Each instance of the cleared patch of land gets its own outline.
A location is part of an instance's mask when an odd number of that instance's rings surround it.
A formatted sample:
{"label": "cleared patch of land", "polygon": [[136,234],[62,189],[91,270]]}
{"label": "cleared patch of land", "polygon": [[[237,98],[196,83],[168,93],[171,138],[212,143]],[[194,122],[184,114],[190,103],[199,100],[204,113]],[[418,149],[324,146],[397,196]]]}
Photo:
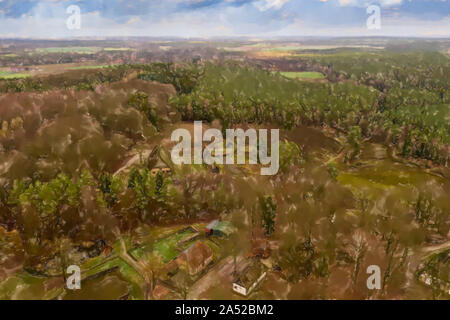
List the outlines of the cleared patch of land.
{"label": "cleared patch of land", "polygon": [[88,65],[86,66],[78,66],[70,68],[70,70],[76,70],[93,69],[101,69],[111,67],[111,65],[91,65],[93,66]]}
{"label": "cleared patch of land", "polygon": [[16,73],[10,72],[0,71],[0,79],[17,79],[26,78],[30,76],[30,74],[26,73]]}
{"label": "cleared patch of land", "polygon": [[118,48],[103,48],[103,51],[112,52],[118,52],[129,51],[133,50],[132,48],[122,47]]}
{"label": "cleared patch of land", "polygon": [[322,73],[316,72],[280,72],[281,75],[288,78],[293,79],[324,79],[325,77]]}
{"label": "cleared patch of land", "polygon": [[38,53],[68,53],[87,54],[93,54],[102,50],[102,48],[98,47],[51,47],[47,48],[37,48],[35,51]]}

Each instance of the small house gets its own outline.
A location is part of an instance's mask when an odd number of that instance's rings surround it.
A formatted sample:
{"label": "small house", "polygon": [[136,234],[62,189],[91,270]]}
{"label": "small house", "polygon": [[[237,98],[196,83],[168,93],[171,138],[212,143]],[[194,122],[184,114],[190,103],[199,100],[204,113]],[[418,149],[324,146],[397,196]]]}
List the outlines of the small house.
{"label": "small house", "polygon": [[247,296],[255,289],[257,285],[261,283],[266,276],[267,272],[266,267],[258,261],[255,261],[249,266],[243,270],[243,271],[233,283],[233,291],[243,296]]}
{"label": "small house", "polygon": [[195,275],[199,273],[205,269],[209,265],[213,259],[213,252],[210,247],[201,241],[197,241],[188,248],[183,251],[177,259],[178,265],[184,265],[190,275]]}
{"label": "small house", "polygon": [[271,252],[270,243],[265,239],[256,239],[252,241],[252,250],[250,254],[248,255],[251,257],[256,257],[265,259],[269,257]]}
{"label": "small house", "polygon": [[214,220],[208,224],[205,228],[205,230],[206,234],[211,235],[212,235],[214,227],[219,223],[219,220]]}
{"label": "small house", "polygon": [[206,234],[215,236],[220,237],[227,237],[231,235],[236,230],[234,226],[229,222],[227,221],[223,221],[215,220],[208,224],[205,229]]}

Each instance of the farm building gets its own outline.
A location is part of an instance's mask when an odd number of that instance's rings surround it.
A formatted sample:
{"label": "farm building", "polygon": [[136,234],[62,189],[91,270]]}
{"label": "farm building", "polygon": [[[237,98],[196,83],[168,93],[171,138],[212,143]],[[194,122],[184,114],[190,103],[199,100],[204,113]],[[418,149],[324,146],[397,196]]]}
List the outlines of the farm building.
{"label": "farm building", "polygon": [[167,300],[171,299],[178,298],[178,294],[171,286],[164,282],[159,280],[156,280],[152,292],[153,299],[160,300]]}
{"label": "farm building", "polygon": [[251,265],[244,269],[242,273],[241,273],[233,284],[233,291],[244,296],[248,296],[254,289],[257,285],[263,281],[267,274],[266,267],[258,261],[254,261]]}
{"label": "farm building", "polygon": [[205,269],[213,259],[213,252],[209,246],[204,243],[200,241],[197,241],[181,253],[177,260],[178,265],[184,265],[188,271],[190,275],[195,275]]}
{"label": "farm building", "polygon": [[250,257],[257,257],[265,259],[269,257],[271,252],[271,250],[269,242],[265,239],[256,239],[252,241],[252,250],[249,254]]}
{"label": "farm building", "polygon": [[219,222],[219,220],[215,220],[211,222],[205,227],[205,232],[210,235],[212,234],[214,226],[215,228],[216,226]]}
{"label": "farm building", "polygon": [[208,235],[211,235],[219,237],[227,237],[231,235],[235,230],[234,226],[229,222],[227,221],[223,221],[215,220],[206,226],[205,231]]}

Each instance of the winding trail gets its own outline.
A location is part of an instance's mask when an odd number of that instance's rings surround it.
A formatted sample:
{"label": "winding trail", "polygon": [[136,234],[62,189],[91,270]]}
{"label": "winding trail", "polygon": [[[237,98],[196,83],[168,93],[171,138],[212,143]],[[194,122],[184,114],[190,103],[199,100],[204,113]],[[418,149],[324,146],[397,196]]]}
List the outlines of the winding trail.
{"label": "winding trail", "polygon": [[141,162],[141,158],[142,160],[146,160],[149,156],[151,152],[151,150],[146,150],[144,151],[136,154],[127,159],[120,167],[117,171],[114,172],[114,175],[118,174],[132,167],[133,165],[138,164]]}

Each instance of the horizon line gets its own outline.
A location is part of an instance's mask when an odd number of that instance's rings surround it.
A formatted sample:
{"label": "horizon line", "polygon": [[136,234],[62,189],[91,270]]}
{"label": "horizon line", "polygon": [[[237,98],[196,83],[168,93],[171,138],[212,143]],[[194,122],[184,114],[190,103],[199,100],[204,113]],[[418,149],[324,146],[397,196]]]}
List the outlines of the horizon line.
{"label": "horizon line", "polygon": [[143,36],[137,35],[135,36],[132,35],[128,36],[104,36],[100,37],[96,36],[54,37],[49,38],[45,37],[13,36],[15,37],[0,36],[0,41],[5,40],[37,40],[56,41],[79,40],[92,40],[96,41],[109,40],[145,39],[165,39],[188,40],[208,40],[223,39],[228,40],[239,39],[251,41],[275,41],[281,39],[306,39],[304,38],[313,39],[359,39],[363,38],[368,39],[421,39],[444,40],[450,40],[450,35],[443,36],[443,35],[412,36],[392,35],[353,35],[349,36],[323,35],[302,35],[294,36],[290,35],[282,36],[253,36],[249,35],[241,36],[217,36],[203,37],[197,36],[193,37],[173,36],[168,35],[166,36]]}

